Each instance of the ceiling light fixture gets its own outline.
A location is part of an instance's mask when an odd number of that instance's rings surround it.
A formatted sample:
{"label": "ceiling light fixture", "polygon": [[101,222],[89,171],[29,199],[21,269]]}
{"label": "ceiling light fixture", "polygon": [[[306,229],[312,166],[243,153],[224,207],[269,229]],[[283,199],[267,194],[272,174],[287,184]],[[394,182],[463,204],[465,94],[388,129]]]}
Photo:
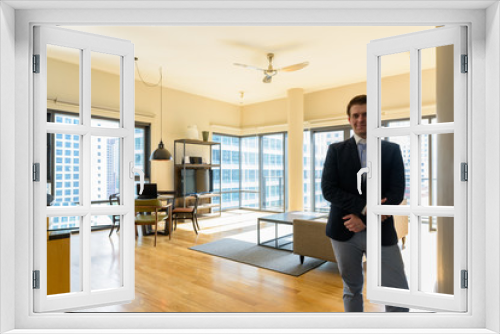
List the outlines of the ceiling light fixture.
{"label": "ceiling light fixture", "polygon": [[271,83],[273,78],[279,71],[286,72],[290,72],[299,70],[309,65],[309,62],[305,62],[292,65],[281,68],[274,68],[273,65],[274,53],[267,53],[268,65],[267,69],[260,68],[250,65],[243,64],[237,63],[233,63],[234,65],[255,70],[262,71],[264,75],[263,83]]}
{"label": "ceiling light fixture", "polygon": [[135,57],[135,63],[139,77],[144,84],[149,87],[153,87],[160,86],[160,111],[161,139],[157,149],[153,151],[150,157],[150,160],[172,160],[172,154],[168,150],[164,148],[164,145],[162,140],[163,130],[163,124],[162,120],[163,110],[163,98],[162,100],[163,92],[163,80],[162,67],[159,68],[160,74],[160,80],[155,84],[148,84],[142,77],[139,70],[138,63],[138,59],[139,58]]}

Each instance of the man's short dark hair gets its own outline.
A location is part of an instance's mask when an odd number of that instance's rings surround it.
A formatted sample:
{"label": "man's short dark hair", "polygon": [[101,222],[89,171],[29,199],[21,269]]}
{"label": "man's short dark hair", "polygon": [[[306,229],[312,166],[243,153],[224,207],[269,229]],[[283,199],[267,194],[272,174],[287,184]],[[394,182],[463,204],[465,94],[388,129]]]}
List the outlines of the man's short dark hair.
{"label": "man's short dark hair", "polygon": [[350,117],[350,108],[354,105],[366,105],[367,103],[367,95],[358,95],[351,99],[347,107],[347,109],[346,111],[348,116]]}

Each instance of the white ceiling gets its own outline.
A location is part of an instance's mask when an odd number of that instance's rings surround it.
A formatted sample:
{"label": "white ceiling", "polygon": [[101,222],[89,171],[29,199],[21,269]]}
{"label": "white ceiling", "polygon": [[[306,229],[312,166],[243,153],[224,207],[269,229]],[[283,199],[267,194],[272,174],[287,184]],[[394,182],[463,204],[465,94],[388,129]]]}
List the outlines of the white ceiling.
{"label": "white ceiling", "polygon": [[[140,26],[127,27],[119,26],[99,26],[71,27],[67,28],[133,41],[135,48],[135,53],[142,76],[148,82],[157,82],[159,78],[159,67],[163,68],[163,86],[238,105],[245,105],[285,97],[288,89],[295,88],[303,88],[306,93],[349,84],[366,81],[366,45],[372,40],[429,29],[433,27],[363,27],[277,26],[268,27],[256,26],[204,26],[200,27],[186,26],[172,26],[168,27]],[[263,74],[258,71],[235,66],[232,63],[243,63],[262,68],[267,67],[266,54],[270,52],[275,54],[274,64],[277,68],[307,61],[311,64],[305,68],[295,72],[280,72],[273,79],[271,84],[262,83]],[[394,75],[408,70],[409,55],[393,57],[390,70],[385,68],[383,75]],[[106,71],[118,71],[108,61],[109,57],[104,57],[100,60],[93,61],[93,67]],[[422,68],[434,67],[434,58],[423,59]],[[52,53],[54,57],[69,60],[65,54]],[[245,92],[242,100],[240,92]]]}

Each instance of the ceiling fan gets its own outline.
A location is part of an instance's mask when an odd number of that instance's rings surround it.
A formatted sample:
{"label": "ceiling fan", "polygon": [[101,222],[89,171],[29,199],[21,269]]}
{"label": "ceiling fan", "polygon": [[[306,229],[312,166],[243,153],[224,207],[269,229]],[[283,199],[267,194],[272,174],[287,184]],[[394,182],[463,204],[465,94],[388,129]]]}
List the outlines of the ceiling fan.
{"label": "ceiling fan", "polygon": [[263,72],[265,76],[262,81],[265,83],[272,83],[272,77],[276,75],[279,71],[288,72],[296,71],[308,66],[309,62],[305,62],[292,65],[281,68],[273,68],[273,63],[274,54],[268,52],[267,57],[269,64],[267,69],[264,69],[249,65],[244,64],[234,63],[234,65],[239,66],[246,68],[258,70]]}

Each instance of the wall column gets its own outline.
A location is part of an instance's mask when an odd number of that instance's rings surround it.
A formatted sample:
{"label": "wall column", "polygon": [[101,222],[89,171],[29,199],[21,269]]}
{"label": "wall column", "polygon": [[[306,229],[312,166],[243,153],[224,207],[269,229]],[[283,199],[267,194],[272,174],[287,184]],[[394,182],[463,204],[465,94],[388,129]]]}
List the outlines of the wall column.
{"label": "wall column", "polygon": [[303,211],[303,130],[304,108],[304,94],[303,89],[299,88],[289,89],[287,93],[287,109],[288,131],[288,211]]}
{"label": "wall column", "polygon": [[[436,111],[438,123],[449,122],[454,122],[454,94],[453,89],[454,85],[453,66],[453,46],[444,46],[436,48]],[[437,217],[437,292],[442,293],[453,294],[454,245],[454,225],[453,218],[441,217]],[[454,144],[453,142],[454,136],[448,135],[437,135],[437,205],[450,206],[454,205],[454,177],[458,177],[454,173],[450,172],[450,167],[454,166]]]}

